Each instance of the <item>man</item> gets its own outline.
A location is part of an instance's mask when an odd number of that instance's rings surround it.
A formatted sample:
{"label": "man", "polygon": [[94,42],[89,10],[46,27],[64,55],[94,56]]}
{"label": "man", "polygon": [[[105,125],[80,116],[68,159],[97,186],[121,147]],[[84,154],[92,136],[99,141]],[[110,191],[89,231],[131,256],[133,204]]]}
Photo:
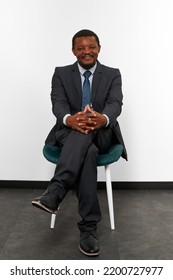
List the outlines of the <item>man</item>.
{"label": "man", "polygon": [[53,112],[57,119],[56,124],[49,134],[46,140],[46,144],[58,145],[62,146],[60,161],[57,165],[54,176],[51,180],[46,191],[39,197],[32,201],[33,205],[51,213],[55,211],[65,196],[70,186],[75,185],[79,205],[78,210],[82,220],[77,224],[80,231],[80,239],[79,248],[81,252],[88,256],[95,256],[99,255],[99,243],[97,239],[97,224],[101,219],[101,213],[97,196],[97,162],[98,154],[106,152],[112,143],[122,143],[124,150],[122,157],[127,158],[126,150],[123,141],[117,119],[121,112],[122,103],[121,78],[119,70],[102,65],[97,59],[101,48],[98,36],[93,31],[87,30],[81,30],[75,34],[72,40],[72,52],[76,56],[77,60],[74,64],[62,67],[57,67],[53,76],[51,96]]}

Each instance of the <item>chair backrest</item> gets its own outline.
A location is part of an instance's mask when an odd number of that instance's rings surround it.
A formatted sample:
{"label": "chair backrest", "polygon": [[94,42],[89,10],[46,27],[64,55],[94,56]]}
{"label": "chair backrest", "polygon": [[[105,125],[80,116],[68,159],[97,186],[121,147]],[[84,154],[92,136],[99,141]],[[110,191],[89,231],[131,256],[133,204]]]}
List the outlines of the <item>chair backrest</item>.
{"label": "chair backrest", "polygon": [[[108,153],[103,154],[99,154],[98,163],[97,161],[97,166],[104,166],[112,163],[118,161],[121,156],[123,152],[123,146],[120,144],[115,144],[111,146],[107,152]],[[58,146],[48,145],[48,144],[43,147],[43,154],[46,159],[51,162],[55,164],[57,164],[60,158],[61,148]]]}

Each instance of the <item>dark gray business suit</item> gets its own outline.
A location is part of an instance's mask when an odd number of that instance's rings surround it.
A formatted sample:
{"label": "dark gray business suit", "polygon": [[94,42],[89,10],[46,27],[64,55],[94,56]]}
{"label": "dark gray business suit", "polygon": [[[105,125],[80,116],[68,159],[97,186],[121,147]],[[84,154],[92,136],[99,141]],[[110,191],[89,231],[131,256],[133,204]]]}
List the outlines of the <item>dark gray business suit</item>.
{"label": "dark gray business suit", "polygon": [[72,65],[56,68],[52,80],[52,88],[51,97],[53,108],[53,112],[57,119],[56,124],[50,132],[46,140],[46,144],[50,144],[54,145],[58,144],[62,145],[61,158],[56,168],[54,176],[50,182],[49,188],[53,190],[57,190],[60,201],[63,199],[68,189],[71,185],[75,184],[79,205],[79,213],[82,219],[78,226],[81,231],[95,230],[97,224],[101,218],[101,214],[97,197],[97,160],[99,151],[103,152],[108,149],[112,142],[121,143],[124,148],[123,157],[127,160],[127,155],[123,140],[117,119],[121,112],[122,102],[123,98],[121,88],[121,76],[119,70],[105,66],[97,62],[97,67],[94,73],[92,84],[92,92],[91,101],[94,110],[100,113],[105,114],[109,117],[110,122],[109,126],[90,133],[86,135],[67,127],[63,123],[63,117],[67,114],[73,115],[81,110],[82,98],[82,89],[80,73],[79,73],[77,62]]}

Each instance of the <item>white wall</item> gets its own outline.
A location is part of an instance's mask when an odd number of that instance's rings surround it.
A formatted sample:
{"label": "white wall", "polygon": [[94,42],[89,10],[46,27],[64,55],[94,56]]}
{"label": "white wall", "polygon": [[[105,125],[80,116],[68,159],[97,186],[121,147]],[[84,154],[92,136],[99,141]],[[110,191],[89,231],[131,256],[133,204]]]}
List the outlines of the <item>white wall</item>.
{"label": "white wall", "polygon": [[[172,163],[173,159],[173,151],[172,147],[173,139],[172,125],[173,121],[173,80],[172,76],[173,56],[172,28],[173,24],[173,2],[168,0],[110,0],[106,1],[94,0],[83,1],[79,0],[0,0],[0,32],[1,36],[0,53],[0,131],[1,138],[0,153],[0,180],[49,180],[53,174],[54,165],[46,161],[42,155],[42,149],[45,139],[55,120],[51,110],[50,96],[51,80],[55,66],[73,63],[75,59],[71,52],[71,38],[79,29],[88,28],[99,34],[102,48],[99,58],[100,62],[110,66],[119,68],[122,74],[124,99],[123,112],[119,119],[129,156],[128,163],[122,159],[116,164],[112,165],[112,176],[114,181],[173,181]],[[104,179],[103,169],[99,167],[99,181]]]}

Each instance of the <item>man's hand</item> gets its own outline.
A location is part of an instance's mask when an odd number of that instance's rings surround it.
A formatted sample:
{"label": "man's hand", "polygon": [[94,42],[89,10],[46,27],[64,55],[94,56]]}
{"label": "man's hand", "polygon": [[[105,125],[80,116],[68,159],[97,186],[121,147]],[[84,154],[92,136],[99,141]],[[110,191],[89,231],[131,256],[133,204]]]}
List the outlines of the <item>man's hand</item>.
{"label": "man's hand", "polygon": [[90,115],[87,116],[89,116],[89,120],[92,124],[94,128],[94,129],[98,129],[105,126],[107,122],[107,120],[105,116],[95,111],[87,105],[84,110],[83,112]]}
{"label": "man's hand", "polygon": [[73,115],[72,116],[68,116],[66,121],[67,125],[71,127],[73,129],[85,134],[87,134],[91,131],[98,129],[106,125],[107,120],[105,116],[95,111],[87,105],[84,110]]}

